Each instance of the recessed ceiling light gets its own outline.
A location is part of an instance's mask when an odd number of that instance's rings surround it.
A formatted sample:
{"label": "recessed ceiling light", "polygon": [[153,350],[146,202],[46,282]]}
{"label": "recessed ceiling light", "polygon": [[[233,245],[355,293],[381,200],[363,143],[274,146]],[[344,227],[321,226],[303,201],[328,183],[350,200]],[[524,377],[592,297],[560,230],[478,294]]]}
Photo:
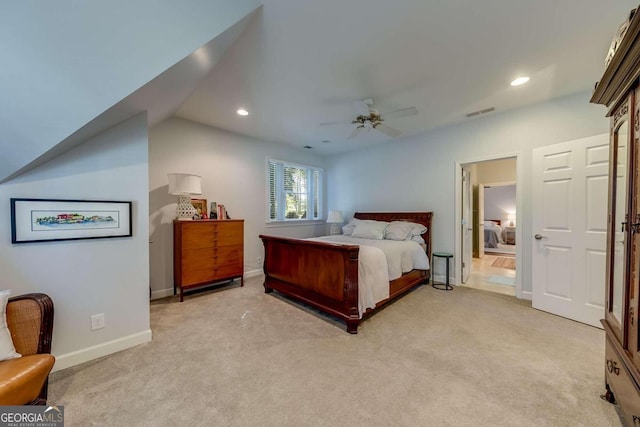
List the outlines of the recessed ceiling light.
{"label": "recessed ceiling light", "polygon": [[243,116],[248,116],[249,114],[249,113],[246,109],[242,108],[241,108],[237,110],[237,114]]}
{"label": "recessed ceiling light", "polygon": [[527,76],[523,76],[515,79],[510,83],[512,87],[513,86],[518,86],[524,84],[528,82],[530,78]]}
{"label": "recessed ceiling light", "polygon": [[304,148],[307,149],[311,149],[314,147],[307,145],[305,145]]}
{"label": "recessed ceiling light", "polygon": [[329,140],[323,140],[320,142],[325,143],[331,143],[331,141]]}

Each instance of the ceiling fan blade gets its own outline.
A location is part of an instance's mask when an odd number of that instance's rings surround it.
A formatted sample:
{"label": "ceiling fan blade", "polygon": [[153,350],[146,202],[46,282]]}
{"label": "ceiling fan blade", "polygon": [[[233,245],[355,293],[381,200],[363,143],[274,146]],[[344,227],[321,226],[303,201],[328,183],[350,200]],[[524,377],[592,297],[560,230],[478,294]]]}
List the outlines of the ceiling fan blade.
{"label": "ceiling fan blade", "polygon": [[318,124],[321,126],[330,126],[337,125],[350,124],[353,122],[349,121],[338,121],[334,122],[326,122]]}
{"label": "ceiling fan blade", "polygon": [[395,137],[399,136],[403,133],[402,132],[396,129],[391,127],[384,124],[380,124],[376,126],[375,125],[375,129],[390,137]]}
{"label": "ceiling fan blade", "polygon": [[405,108],[392,111],[381,114],[385,120],[386,119],[404,117],[416,115],[418,114],[418,111],[416,107],[407,107],[409,108]]}
{"label": "ceiling fan blade", "polygon": [[355,138],[362,128],[361,126],[357,126],[352,132],[347,138],[347,139],[351,139]]}

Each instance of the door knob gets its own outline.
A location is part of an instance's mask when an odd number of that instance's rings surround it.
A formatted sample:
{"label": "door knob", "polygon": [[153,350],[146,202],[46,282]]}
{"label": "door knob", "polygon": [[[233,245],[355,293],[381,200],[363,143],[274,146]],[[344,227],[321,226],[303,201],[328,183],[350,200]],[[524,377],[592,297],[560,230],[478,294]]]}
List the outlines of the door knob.
{"label": "door knob", "polygon": [[546,239],[547,237],[540,234],[537,234],[533,237],[537,240]]}

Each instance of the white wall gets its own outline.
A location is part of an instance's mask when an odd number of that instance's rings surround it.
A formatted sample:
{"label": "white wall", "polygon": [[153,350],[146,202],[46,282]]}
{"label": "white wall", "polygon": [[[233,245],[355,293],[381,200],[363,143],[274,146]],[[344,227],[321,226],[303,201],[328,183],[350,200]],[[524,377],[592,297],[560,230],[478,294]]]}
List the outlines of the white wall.
{"label": "white wall", "polygon": [[173,294],[173,249],[172,222],[175,217],[177,197],[168,194],[167,172],[194,173],[202,176],[202,196],[193,196],[224,204],[232,218],[245,219],[245,251],[244,255],[245,273],[252,274],[261,273],[262,266],[258,259],[263,256],[263,247],[258,235],[265,234],[302,238],[325,234],[326,224],[289,225],[278,227],[266,226],[266,160],[268,156],[282,160],[320,167],[325,167],[323,159],[306,150],[296,149],[284,144],[278,144],[257,140],[178,118],[171,118],[150,129],[149,138],[149,163],[150,236],[152,243],[150,249],[150,272],[153,299]]}
{"label": "white wall", "polygon": [[[464,124],[441,129],[422,135],[398,140],[386,145],[370,149],[365,152],[354,152],[330,158],[328,172],[328,209],[342,209],[348,216],[357,210],[426,210],[434,212],[433,233],[433,250],[455,252],[455,215],[456,199],[455,179],[456,162],[463,164],[500,157],[521,156],[523,182],[518,182],[518,192],[522,191],[523,212],[518,212],[518,224],[522,226],[524,241],[531,239],[532,148],[609,132],[604,107],[588,104],[589,94],[583,93],[529,107],[470,120]],[[531,291],[531,246],[524,244],[522,254],[523,264],[521,270],[523,291]],[[436,274],[441,266],[435,265]]]}
{"label": "white wall", "polygon": [[493,219],[500,220],[503,227],[509,225],[507,218],[508,214],[516,214],[516,188],[515,183],[511,185],[489,187],[485,187],[484,194],[484,221]]}
{"label": "white wall", "polygon": [[[14,295],[30,292],[42,292],[52,296],[55,311],[52,353],[57,357],[56,370],[123,349],[151,339],[149,319],[148,228],[148,163],[146,115],[139,115],[99,135],[55,159],[0,187],[0,202],[4,207],[0,216],[0,255],[0,289],[10,289]],[[19,244],[11,245],[9,205],[11,197],[30,198],[107,200],[133,201],[133,237]],[[105,313],[105,329],[90,331],[90,316],[97,313]]]}
{"label": "white wall", "polygon": [[516,158],[509,158],[507,159],[501,159],[476,163],[476,174],[477,174],[475,182],[478,184],[491,184],[515,182],[517,178],[516,175]]}

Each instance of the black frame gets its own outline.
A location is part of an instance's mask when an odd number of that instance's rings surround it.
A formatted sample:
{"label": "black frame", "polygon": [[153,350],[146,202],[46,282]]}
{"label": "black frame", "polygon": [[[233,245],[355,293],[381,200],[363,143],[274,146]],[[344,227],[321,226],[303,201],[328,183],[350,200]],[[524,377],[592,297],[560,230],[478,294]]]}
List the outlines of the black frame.
{"label": "black frame", "polygon": [[[11,198],[11,238],[13,244],[71,240],[98,239],[106,238],[129,237],[133,236],[132,229],[133,224],[132,211],[132,201],[91,200],[59,199],[15,198]],[[27,206],[21,207],[21,203],[31,204],[35,207],[39,205],[45,206],[53,202],[53,208],[58,202],[61,206],[51,211],[83,211],[83,204],[86,212],[101,206],[105,212],[108,208],[114,208],[118,215],[122,214],[123,218],[118,218],[118,228],[112,227],[78,229],[48,230],[42,229],[37,231],[43,231],[54,232],[45,238],[25,238],[25,234],[34,233],[31,218],[27,219],[30,230],[24,231],[26,223],[25,218],[20,217],[20,209],[27,209]],[[29,210],[30,215],[34,211]],[[112,232],[104,230],[114,230]],[[103,230],[98,232],[94,230]]]}

